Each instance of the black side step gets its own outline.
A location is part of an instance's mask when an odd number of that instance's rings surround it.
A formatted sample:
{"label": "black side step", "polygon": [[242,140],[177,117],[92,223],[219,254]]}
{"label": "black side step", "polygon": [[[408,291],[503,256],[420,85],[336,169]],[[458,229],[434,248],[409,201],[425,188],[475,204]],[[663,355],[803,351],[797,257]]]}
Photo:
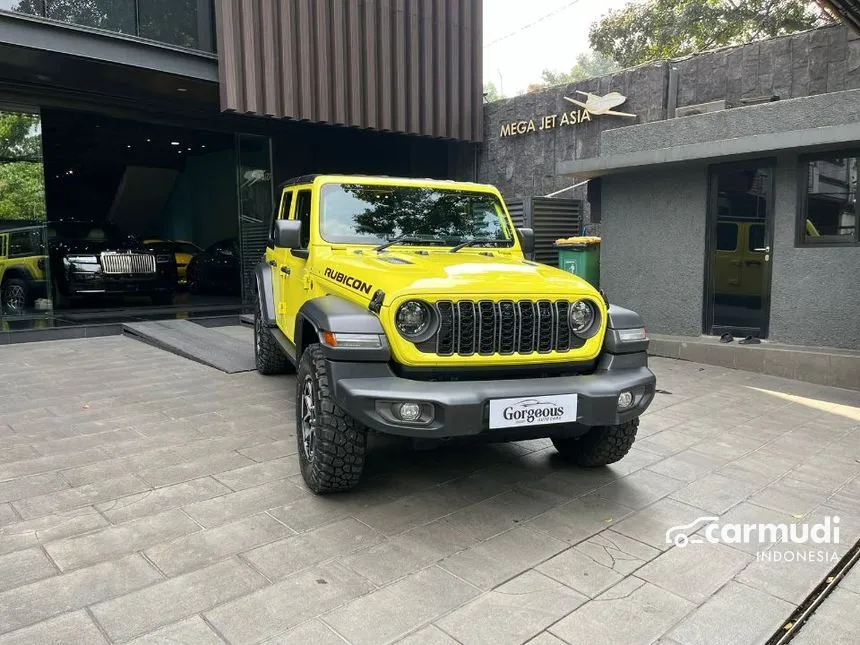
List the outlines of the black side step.
{"label": "black side step", "polygon": [[125,323],[122,327],[124,334],[164,350],[231,374],[256,370],[251,334],[245,342],[212,328],[205,327],[186,320],[166,320],[131,323]]}

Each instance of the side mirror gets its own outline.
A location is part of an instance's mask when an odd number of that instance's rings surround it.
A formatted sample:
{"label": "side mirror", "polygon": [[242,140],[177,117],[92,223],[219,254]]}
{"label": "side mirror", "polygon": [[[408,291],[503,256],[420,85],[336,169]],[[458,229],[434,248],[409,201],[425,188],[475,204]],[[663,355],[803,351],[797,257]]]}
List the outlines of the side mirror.
{"label": "side mirror", "polygon": [[275,224],[274,238],[273,242],[276,247],[291,249],[297,249],[301,248],[301,221],[297,220],[278,220]]}
{"label": "side mirror", "polygon": [[527,259],[532,259],[534,254],[535,245],[534,236],[534,230],[531,228],[518,228],[516,230],[522,250]]}

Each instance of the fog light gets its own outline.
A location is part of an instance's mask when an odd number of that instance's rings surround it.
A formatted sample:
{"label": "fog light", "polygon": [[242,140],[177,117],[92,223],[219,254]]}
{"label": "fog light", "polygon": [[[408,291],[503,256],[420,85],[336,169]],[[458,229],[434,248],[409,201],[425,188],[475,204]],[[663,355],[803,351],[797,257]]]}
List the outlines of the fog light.
{"label": "fog light", "polygon": [[634,396],[632,392],[628,391],[624,391],[619,394],[617,407],[619,411],[623,411],[628,409],[632,407],[634,403]]}
{"label": "fog light", "polygon": [[395,404],[394,409],[395,414],[401,421],[413,422],[418,420],[421,416],[421,407],[418,403],[412,402],[402,402],[404,403]]}

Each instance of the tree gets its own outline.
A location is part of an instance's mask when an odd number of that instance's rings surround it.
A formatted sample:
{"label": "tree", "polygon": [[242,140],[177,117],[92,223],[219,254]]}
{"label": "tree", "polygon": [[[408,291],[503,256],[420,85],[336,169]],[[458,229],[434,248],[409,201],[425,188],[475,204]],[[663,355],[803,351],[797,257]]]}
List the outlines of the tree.
{"label": "tree", "polygon": [[587,79],[607,75],[619,70],[620,66],[613,59],[595,51],[582,53],[577,56],[575,64],[568,73],[546,69],[541,73],[542,83],[531,84],[528,91],[536,91],[548,87],[573,83]]}
{"label": "tree", "polygon": [[612,11],[590,26],[589,41],[593,49],[627,67],[654,60],[677,57],[721,46],[735,45],[797,32],[825,24],[830,21],[830,17],[807,0],[644,0],[627,5],[623,9]]}
{"label": "tree", "polygon": [[489,102],[498,101],[505,97],[503,97],[493,82],[486,82],[483,87],[483,91],[485,99]]}
{"label": "tree", "polygon": [[41,160],[41,132],[39,115],[0,112],[0,220],[40,220],[45,218],[44,186],[43,171]]}

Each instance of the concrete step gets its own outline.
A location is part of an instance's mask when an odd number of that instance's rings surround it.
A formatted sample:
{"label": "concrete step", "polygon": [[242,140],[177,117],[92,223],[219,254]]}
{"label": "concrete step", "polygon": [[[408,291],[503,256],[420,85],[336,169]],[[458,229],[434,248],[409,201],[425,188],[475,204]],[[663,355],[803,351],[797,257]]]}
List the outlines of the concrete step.
{"label": "concrete step", "polygon": [[824,385],[860,390],[860,351],[835,348],[790,345],[763,340],[759,345],[741,345],[738,339],[731,343],[721,343],[719,337],[707,336],[696,337],[657,335],[652,335],[648,353],[653,355],[760,373]]}

